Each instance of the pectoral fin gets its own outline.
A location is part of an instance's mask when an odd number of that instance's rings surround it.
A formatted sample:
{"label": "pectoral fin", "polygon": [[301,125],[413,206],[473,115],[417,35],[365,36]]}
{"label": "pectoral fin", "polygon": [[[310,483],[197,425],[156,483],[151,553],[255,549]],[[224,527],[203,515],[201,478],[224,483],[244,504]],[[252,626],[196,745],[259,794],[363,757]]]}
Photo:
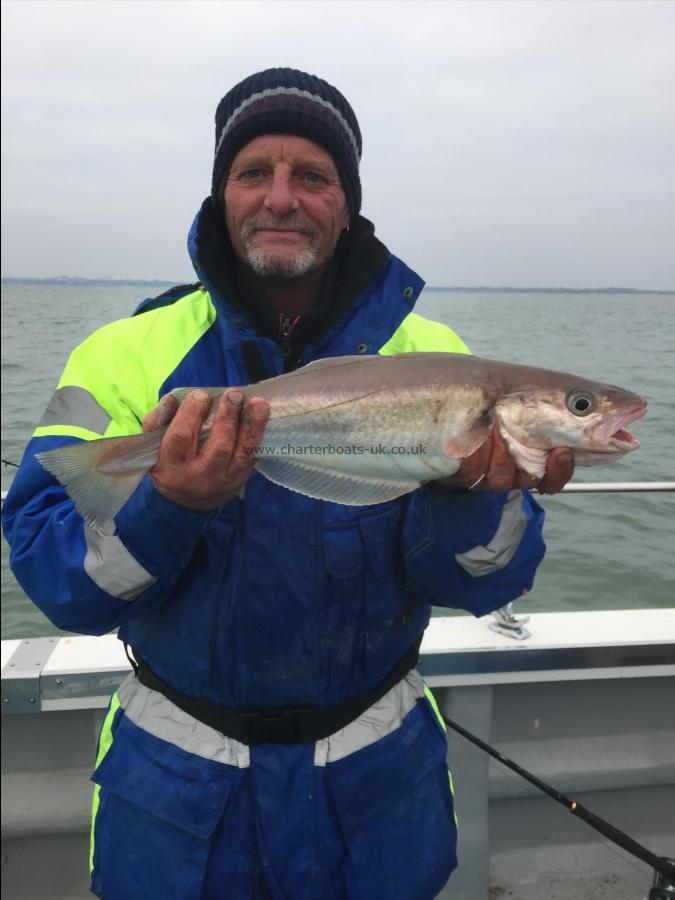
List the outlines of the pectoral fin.
{"label": "pectoral fin", "polygon": [[449,458],[464,458],[470,455],[478,449],[487,440],[492,426],[489,422],[479,421],[466,431],[456,437],[446,439],[443,444],[443,451]]}

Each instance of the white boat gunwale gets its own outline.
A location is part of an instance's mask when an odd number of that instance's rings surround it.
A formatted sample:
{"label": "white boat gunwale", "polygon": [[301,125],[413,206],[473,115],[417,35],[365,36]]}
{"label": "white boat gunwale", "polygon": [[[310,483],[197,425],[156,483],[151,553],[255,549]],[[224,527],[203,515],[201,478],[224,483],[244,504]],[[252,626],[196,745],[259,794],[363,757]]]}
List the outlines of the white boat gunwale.
{"label": "white boat gunwale", "polygon": [[[541,613],[532,614],[528,625],[532,636],[524,643],[490,631],[482,621],[469,616],[440,616],[432,618],[422,643],[419,670],[431,687],[444,687],[523,682],[675,675],[675,608],[658,609]],[[114,634],[97,637],[85,636],[49,637],[2,641],[2,715],[107,707],[111,694],[131,670],[122,645]]]}

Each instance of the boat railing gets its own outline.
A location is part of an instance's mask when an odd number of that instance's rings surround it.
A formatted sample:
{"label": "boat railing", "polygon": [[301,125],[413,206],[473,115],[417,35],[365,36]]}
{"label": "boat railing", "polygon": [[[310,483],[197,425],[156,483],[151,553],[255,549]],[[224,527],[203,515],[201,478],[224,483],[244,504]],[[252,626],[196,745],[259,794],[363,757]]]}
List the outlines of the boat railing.
{"label": "boat railing", "polygon": [[[564,486],[561,493],[567,494],[586,493],[609,493],[648,492],[675,492],[675,481],[664,481],[642,482],[571,482]],[[4,502],[8,492],[4,489],[1,493],[0,499]],[[554,494],[541,496],[558,496]]]}
{"label": "boat railing", "polygon": [[652,482],[570,482],[563,488],[562,493],[568,494],[575,493],[615,493],[638,492],[675,492],[675,481],[655,481]]}

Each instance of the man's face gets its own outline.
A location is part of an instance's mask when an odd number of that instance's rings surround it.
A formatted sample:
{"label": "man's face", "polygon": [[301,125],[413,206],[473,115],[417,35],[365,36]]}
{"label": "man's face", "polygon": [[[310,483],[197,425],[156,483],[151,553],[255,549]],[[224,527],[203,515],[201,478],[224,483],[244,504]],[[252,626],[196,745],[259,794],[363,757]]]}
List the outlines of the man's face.
{"label": "man's face", "polygon": [[238,259],[260,277],[294,279],[323,269],[332,256],[339,236],[349,223],[346,200],[334,161],[327,151],[312,141],[292,135],[263,135],[246,144],[234,158],[224,187],[224,199],[228,231]]}

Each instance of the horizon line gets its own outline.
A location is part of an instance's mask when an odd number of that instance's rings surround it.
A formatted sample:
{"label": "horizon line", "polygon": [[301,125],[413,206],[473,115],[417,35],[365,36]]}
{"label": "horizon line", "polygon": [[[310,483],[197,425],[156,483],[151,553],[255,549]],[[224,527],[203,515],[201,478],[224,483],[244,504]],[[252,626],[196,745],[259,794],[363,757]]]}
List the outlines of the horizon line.
{"label": "horizon line", "polygon": [[[423,289],[428,291],[507,292],[525,291],[530,292],[573,292],[577,293],[594,292],[649,293],[675,293],[675,288],[639,288],[622,286],[576,287],[568,287],[557,285],[538,286],[494,285],[427,285]],[[105,276],[101,277],[69,276],[4,276],[0,277],[0,283],[13,283],[78,284],[109,284],[152,285],[178,285],[190,283],[179,279],[122,277]]]}

